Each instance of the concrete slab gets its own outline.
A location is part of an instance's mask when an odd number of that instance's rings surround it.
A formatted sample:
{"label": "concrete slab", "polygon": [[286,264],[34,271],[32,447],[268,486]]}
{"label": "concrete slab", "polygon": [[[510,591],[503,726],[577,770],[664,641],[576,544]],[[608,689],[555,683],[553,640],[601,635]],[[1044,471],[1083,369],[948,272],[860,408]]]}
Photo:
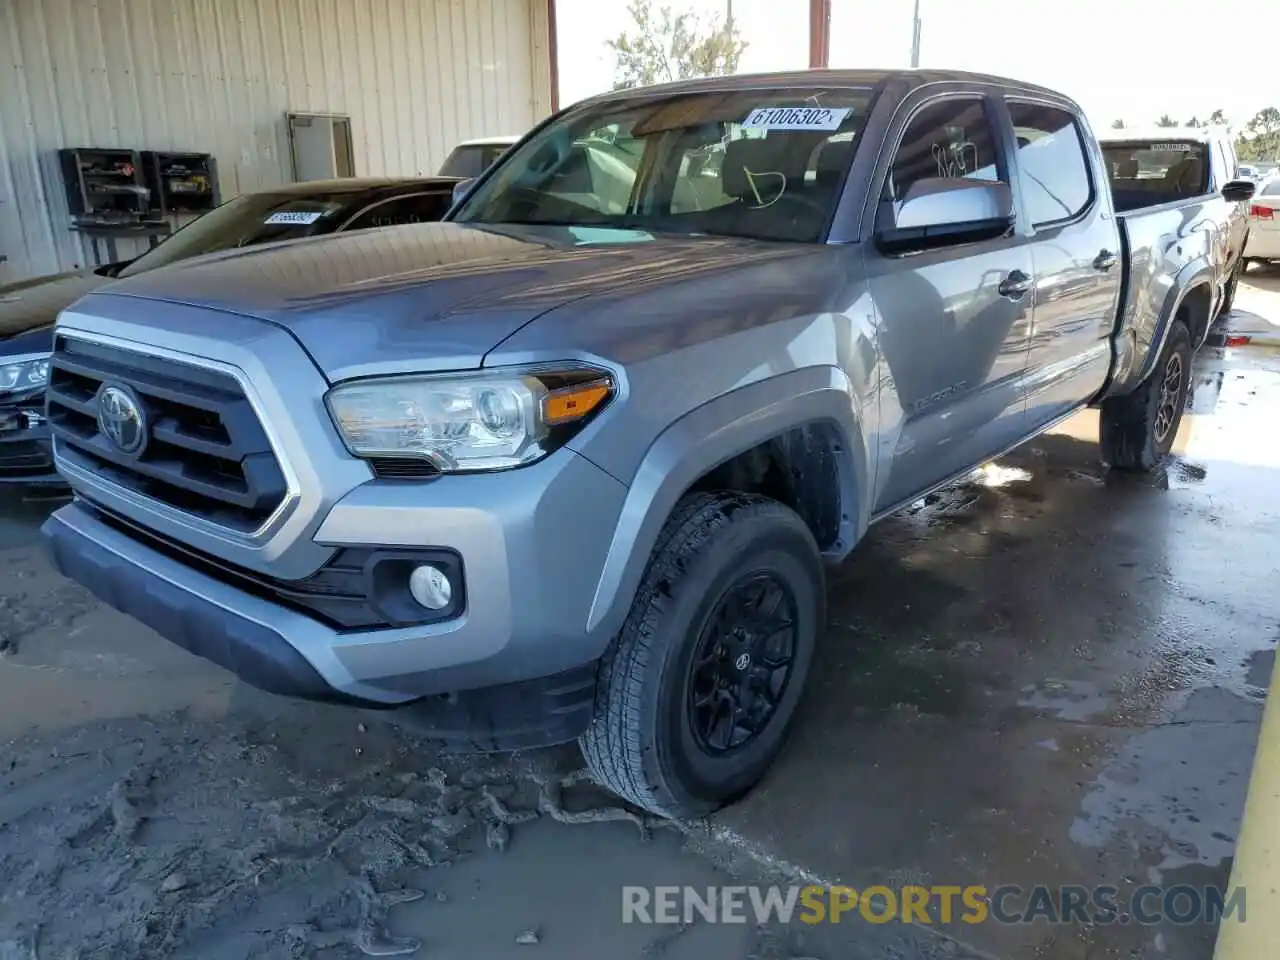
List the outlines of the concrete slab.
{"label": "concrete slab", "polygon": [[[780,762],[757,791],[716,818],[716,829],[827,883],[903,885],[1115,885],[1121,906],[1141,884],[1226,884],[1277,632],[1275,536],[1280,532],[1280,447],[1273,442],[1280,408],[1280,355],[1207,349],[1197,359],[1195,393],[1171,463],[1154,478],[1110,474],[1098,460],[1095,414],[1085,413],[989,470],[880,524],[831,580],[832,621],[803,715]],[[1214,925],[964,924],[954,920],[935,928],[993,956],[1081,960],[1098,957],[1210,957]]]}
{"label": "concrete slab", "polygon": [[1280,266],[1269,264],[1258,264],[1250,267],[1243,276],[1232,314],[1219,324],[1215,333],[1236,338],[1244,338],[1251,346],[1280,347]]}

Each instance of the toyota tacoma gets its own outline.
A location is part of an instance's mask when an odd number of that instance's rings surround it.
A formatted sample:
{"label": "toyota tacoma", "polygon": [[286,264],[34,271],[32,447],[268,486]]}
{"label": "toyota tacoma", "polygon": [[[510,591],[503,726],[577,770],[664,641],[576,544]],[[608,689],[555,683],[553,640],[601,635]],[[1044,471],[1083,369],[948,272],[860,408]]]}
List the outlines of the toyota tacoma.
{"label": "toyota tacoma", "polygon": [[824,569],[852,552],[870,524],[1090,405],[1100,406],[1102,454],[1118,469],[1152,469],[1171,448],[1185,404],[1191,352],[1204,338],[1238,265],[1252,188],[1209,160],[1193,177],[1178,157],[1175,196],[1116,211],[1105,156],[1076,103],[1045,88],[963,72],[810,72],[706,79],[604,95],[566,108],[530,133],[460,194],[445,221],[218,254],[112,284],[78,301],[58,319],[47,398],[58,466],[76,493],[44,528],[59,569],[164,636],[271,692],[416,712],[473,747],[497,749],[578,739],[593,776],[632,803],[672,817],[703,814],[751,789],[780,749],[825,626]]}

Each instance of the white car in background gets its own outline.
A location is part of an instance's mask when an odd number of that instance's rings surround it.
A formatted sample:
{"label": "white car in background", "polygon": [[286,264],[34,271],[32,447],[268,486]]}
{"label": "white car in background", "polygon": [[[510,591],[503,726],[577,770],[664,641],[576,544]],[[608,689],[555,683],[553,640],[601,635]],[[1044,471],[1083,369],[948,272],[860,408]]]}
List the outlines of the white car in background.
{"label": "white car in background", "polygon": [[1246,262],[1280,261],[1280,176],[1274,176],[1259,185],[1251,202],[1249,210],[1250,230],[1244,253]]}
{"label": "white car in background", "polygon": [[502,155],[506,150],[521,138],[517,136],[497,136],[461,142],[453,149],[441,167],[439,175],[473,179],[478,177]]}

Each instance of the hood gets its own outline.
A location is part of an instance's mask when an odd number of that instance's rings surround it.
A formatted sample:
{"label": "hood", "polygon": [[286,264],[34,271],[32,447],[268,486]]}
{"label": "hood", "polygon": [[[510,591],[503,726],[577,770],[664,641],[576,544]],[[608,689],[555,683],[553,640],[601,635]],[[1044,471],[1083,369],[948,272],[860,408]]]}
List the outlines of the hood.
{"label": "hood", "polygon": [[81,271],[31,279],[0,287],[0,351],[9,356],[52,348],[51,327],[60,312],[86,294],[106,284],[108,280],[89,271]]}
{"label": "hood", "polygon": [[537,316],[570,301],[636,283],[648,283],[791,254],[796,245],[757,243],[719,238],[662,237],[629,230],[551,227],[486,227],[436,222],[329,236],[196,258],[109,285],[106,294],[175,302],[258,318],[291,331],[332,381],[380,371],[430,371],[479,367],[485,354]]}

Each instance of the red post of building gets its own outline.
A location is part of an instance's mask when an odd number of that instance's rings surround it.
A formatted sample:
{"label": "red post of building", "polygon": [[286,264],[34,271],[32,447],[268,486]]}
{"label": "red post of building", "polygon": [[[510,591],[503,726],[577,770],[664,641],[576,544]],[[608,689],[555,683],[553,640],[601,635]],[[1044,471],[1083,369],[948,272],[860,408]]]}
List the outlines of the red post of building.
{"label": "red post of building", "polygon": [[809,68],[826,68],[829,64],[830,14],[830,0],[809,0]]}
{"label": "red post of building", "polygon": [[558,49],[556,0],[547,0],[548,46],[550,82],[550,99],[552,114],[559,110]]}

